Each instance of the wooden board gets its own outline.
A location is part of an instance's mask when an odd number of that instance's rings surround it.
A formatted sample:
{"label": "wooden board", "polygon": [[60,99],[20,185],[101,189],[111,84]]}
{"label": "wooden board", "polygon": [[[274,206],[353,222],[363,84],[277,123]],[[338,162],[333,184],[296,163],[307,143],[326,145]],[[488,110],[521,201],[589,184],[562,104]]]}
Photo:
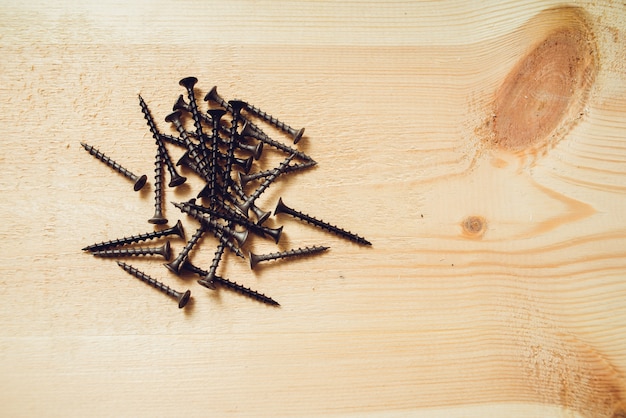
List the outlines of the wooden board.
{"label": "wooden board", "polygon": [[[0,158],[3,227],[0,284],[0,410],[3,416],[219,416],[621,417],[626,415],[626,49],[626,4],[616,1],[579,1],[567,6],[555,1],[333,2],[164,2],[5,2],[0,12],[0,87],[3,134]],[[192,290],[192,302],[182,311],[170,299],[127,275],[112,261],[94,258],[80,250],[89,243],[152,230],[153,185],[135,194],[130,183],[92,158],[80,147],[81,140],[97,146],[134,171],[153,177],[154,144],[137,103],[141,92],[163,131],[173,132],[163,119],[182,90],[177,81],[191,75],[198,77],[197,94],[202,96],[215,84],[224,97],[246,99],[296,127],[307,127],[299,148],[317,160],[317,168],[277,181],[259,200],[259,206],[271,209],[281,195],[286,203],[367,237],[374,246],[359,246],[282,216],[271,219],[269,225],[285,225],[279,249],[318,244],[332,247],[327,254],[253,270],[231,255],[220,265],[220,274],[279,300],[281,308],[269,307],[223,289],[212,292],[198,285],[192,276],[177,277],[152,258],[131,262],[175,288]],[[192,198],[202,183],[188,171],[189,186],[166,190],[166,201]],[[216,243],[208,236],[191,255],[195,264],[209,266]],[[167,205],[170,224],[182,218],[189,238],[198,225]],[[255,239],[245,249],[261,252],[277,249],[270,241]],[[176,253],[184,241],[171,240]]]}

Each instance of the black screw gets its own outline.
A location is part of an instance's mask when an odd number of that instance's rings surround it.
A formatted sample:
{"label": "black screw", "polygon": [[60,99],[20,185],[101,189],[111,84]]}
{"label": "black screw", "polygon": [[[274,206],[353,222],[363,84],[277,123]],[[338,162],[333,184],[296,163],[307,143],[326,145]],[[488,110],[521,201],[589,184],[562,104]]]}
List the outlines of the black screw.
{"label": "black screw", "polygon": [[166,267],[175,274],[179,274],[181,267],[184,262],[188,257],[190,252],[203,235],[205,231],[204,226],[199,227],[182,250],[172,262],[165,264]]}
{"label": "black screw", "polygon": [[169,260],[171,256],[171,251],[170,242],[166,241],[161,247],[147,247],[125,248],[108,249],[96,251],[92,253],[94,256],[101,257],[115,257],[138,256],[161,255],[165,260]]}
{"label": "black screw", "polygon": [[214,280],[216,275],[216,271],[219,265],[219,263],[223,255],[226,246],[224,242],[220,242],[215,252],[214,257],[212,261],[208,271],[206,272],[207,274],[203,276],[202,281],[205,282],[203,286],[210,288],[212,284],[214,288]]}
{"label": "black screw", "polygon": [[163,216],[162,211],[163,198],[162,193],[163,169],[163,159],[161,154],[158,149],[155,158],[155,187],[154,191],[155,201],[154,205],[155,207],[155,211],[153,217],[148,220],[149,223],[156,224],[164,224],[169,221]]}
{"label": "black screw", "polygon": [[188,302],[190,298],[190,291],[188,290],[183,293],[176,291],[168,286],[154,279],[148,275],[140,271],[134,267],[125,263],[118,261],[118,265],[130,274],[160,290],[168,295],[177,299],[179,308],[183,308]]}
{"label": "black screw", "polygon": [[168,187],[176,187],[186,182],[186,178],[178,174],[173,163],[172,162],[168,152],[163,143],[162,135],[158,130],[147,105],[141,95],[139,95],[139,101],[142,112],[158,148],[159,151],[167,167],[170,174],[171,180]]}
{"label": "black screw", "polygon": [[[215,202],[216,195],[218,167],[219,139],[219,130],[221,117],[227,112],[221,109],[212,109],[207,112],[211,114],[212,124],[211,147],[211,166],[210,177],[208,185],[211,202]],[[232,164],[232,160],[228,161]]]}
{"label": "black screw", "polygon": [[365,245],[373,245],[369,241],[353,233],[340,228],[336,226],[315,218],[304,213],[295,210],[287,206],[283,202],[280,197],[277,206],[274,212],[275,215],[279,213],[285,213],[325,230],[335,234],[343,238]]}
{"label": "black screw", "polygon": [[237,208],[241,210],[246,216],[250,207],[250,206],[270,185],[278,176],[282,174],[291,161],[295,156],[295,154],[291,154],[275,169],[272,174],[265,178],[264,182],[241,204],[237,204]]}
{"label": "black screw", "polygon": [[229,136],[230,140],[228,146],[226,164],[224,171],[224,191],[226,191],[232,182],[231,173],[233,162],[236,143],[236,138],[238,137],[237,130],[240,119],[240,111],[246,105],[243,101],[229,101],[230,110],[232,114],[232,118]]}
{"label": "black screw", "polygon": [[[248,182],[258,179],[268,177],[273,173],[274,169],[271,169],[249,174],[243,174],[239,173],[239,182],[242,187],[245,187]],[[300,170],[314,166],[318,163],[314,161],[305,161],[307,162],[287,166],[283,172],[286,173]]]}
{"label": "black screw", "polygon": [[250,112],[286,133],[292,136],[294,144],[297,144],[301,139],[304,132],[305,128],[302,128],[298,130],[293,128],[269,114],[254,106],[246,103],[245,109]]}
{"label": "black screw", "polygon": [[301,256],[309,255],[319,253],[325,251],[331,247],[323,246],[313,246],[311,247],[307,247],[288,250],[287,251],[264,254],[260,255],[249,252],[249,256],[250,266],[252,270],[259,262]]}
{"label": "black screw", "polygon": [[102,242],[82,248],[83,251],[94,251],[106,249],[122,245],[124,245],[157,238],[170,235],[176,235],[184,239],[184,232],[183,225],[179,219],[176,225],[168,229],[135,235]]}
{"label": "black screw", "polygon": [[286,145],[275,140],[271,138],[259,128],[251,122],[247,121],[244,125],[239,134],[240,136],[245,137],[251,137],[256,139],[264,143],[282,151],[288,154],[296,154],[297,157],[305,161],[314,161],[311,157],[304,153]]}
{"label": "black screw", "polygon": [[94,147],[82,142],[81,141],[81,146],[88,152],[96,158],[134,182],[134,190],[139,191],[146,183],[147,179],[147,175],[138,176],[134,174],[100,151]]}
{"label": "black screw", "polygon": [[188,262],[185,262],[184,268],[196,274],[200,275],[203,279],[198,280],[198,283],[213,290],[214,286],[212,282],[218,283],[229,289],[267,304],[275,306],[280,306],[280,304],[272,298],[232,281],[216,275],[214,275],[211,283],[203,278],[207,277],[209,272],[195,266]]}

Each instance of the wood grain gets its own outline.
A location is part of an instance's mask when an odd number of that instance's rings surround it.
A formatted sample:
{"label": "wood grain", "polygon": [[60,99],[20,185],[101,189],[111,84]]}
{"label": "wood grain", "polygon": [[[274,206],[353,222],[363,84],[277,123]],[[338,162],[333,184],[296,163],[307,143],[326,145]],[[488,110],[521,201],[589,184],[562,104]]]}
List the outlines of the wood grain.
{"label": "wood grain", "polygon": [[[626,227],[626,5],[616,1],[559,3],[554,1],[334,2],[57,2],[43,1],[6,3],[0,12],[0,88],[3,129],[0,178],[3,251],[0,255],[0,410],[3,416],[230,416],[617,417],[626,416]],[[125,274],[113,261],[88,256],[79,249],[94,242],[152,230],[152,188],[135,194],[130,183],[84,153],[80,140],[102,148],[138,173],[152,175],[154,144],[137,103],[137,92],[145,98],[161,130],[171,131],[163,119],[182,90],[177,81],[190,74],[199,78],[198,93],[203,95],[215,84],[226,98],[243,98],[307,132],[299,147],[319,161],[314,169],[280,181],[263,195],[258,205],[270,209],[282,195],[288,203],[372,240],[372,249],[355,245],[283,216],[271,220],[270,225],[285,225],[281,248],[328,244],[332,249],[320,256],[250,268],[247,264],[227,255],[219,274],[276,298],[282,307],[268,307],[231,292],[205,290],[191,278],[177,277],[155,260],[133,260],[133,264],[175,288],[192,290],[192,302],[182,311],[170,299]],[[209,266],[216,242],[207,236],[192,255],[195,264]],[[202,184],[191,173],[188,187],[166,191],[167,201],[191,198]],[[168,205],[170,224],[182,219],[189,237],[198,226]],[[277,248],[270,241],[254,240],[248,249],[261,252]],[[175,253],[184,241],[171,240]],[[275,153],[265,168],[281,160]]]}

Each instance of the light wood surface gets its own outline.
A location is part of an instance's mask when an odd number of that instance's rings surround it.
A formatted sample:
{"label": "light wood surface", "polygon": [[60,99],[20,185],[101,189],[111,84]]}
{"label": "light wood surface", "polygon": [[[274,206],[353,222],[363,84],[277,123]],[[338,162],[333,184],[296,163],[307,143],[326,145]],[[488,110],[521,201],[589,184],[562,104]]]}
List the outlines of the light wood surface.
{"label": "light wood surface", "polygon": [[[0,346],[0,415],[6,416],[217,416],[624,417],[626,411],[626,4],[616,1],[580,1],[567,8],[557,1],[330,2],[316,1],[61,2],[43,1],[5,1],[0,9],[1,203]],[[318,167],[276,182],[258,202],[270,210],[281,195],[287,203],[369,238],[372,248],[355,245],[288,218],[276,217],[269,224],[285,226],[280,248],[318,244],[332,246],[327,254],[253,270],[231,255],[223,261],[219,274],[274,297],[282,306],[275,309],[222,289],[211,293],[191,277],[176,277],[153,258],[131,262],[177,289],[191,289],[193,301],[180,311],[172,300],[127,275],[110,260],[97,259],[79,250],[94,242],[154,229],[146,220],[153,215],[152,187],[135,194],[130,183],[83,152],[80,140],[97,146],[137,173],[153,175],[154,144],[139,110],[137,92],[145,98],[163,131],[171,131],[163,119],[182,90],[177,80],[190,75],[198,77],[197,93],[203,95],[215,84],[224,98],[243,98],[307,132],[299,147],[318,161]],[[195,264],[209,266],[216,242],[208,236],[191,255]],[[182,190],[166,189],[166,201],[192,198],[201,182],[189,173],[190,185]],[[197,225],[168,205],[169,225],[182,218],[189,238]],[[277,246],[256,238],[246,249],[271,252]],[[171,240],[176,253],[185,242]]]}

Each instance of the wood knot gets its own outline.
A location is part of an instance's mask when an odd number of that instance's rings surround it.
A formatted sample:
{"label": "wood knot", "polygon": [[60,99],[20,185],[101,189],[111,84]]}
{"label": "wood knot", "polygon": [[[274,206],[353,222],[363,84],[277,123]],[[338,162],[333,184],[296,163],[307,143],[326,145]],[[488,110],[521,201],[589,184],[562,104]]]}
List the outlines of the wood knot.
{"label": "wood knot", "polygon": [[469,216],[463,220],[461,224],[463,231],[463,235],[469,238],[481,238],[486,230],[486,222],[484,218],[480,216]]}
{"label": "wood knot", "polygon": [[584,107],[591,87],[595,78],[597,63],[597,53],[593,35],[587,22],[586,14],[579,8],[565,7],[546,11],[545,19],[555,26],[544,38],[535,45],[525,57],[521,59],[509,73],[496,93],[490,126],[493,132],[491,139],[493,147],[510,152],[529,151],[537,152],[554,145],[568,133],[584,113]]}

